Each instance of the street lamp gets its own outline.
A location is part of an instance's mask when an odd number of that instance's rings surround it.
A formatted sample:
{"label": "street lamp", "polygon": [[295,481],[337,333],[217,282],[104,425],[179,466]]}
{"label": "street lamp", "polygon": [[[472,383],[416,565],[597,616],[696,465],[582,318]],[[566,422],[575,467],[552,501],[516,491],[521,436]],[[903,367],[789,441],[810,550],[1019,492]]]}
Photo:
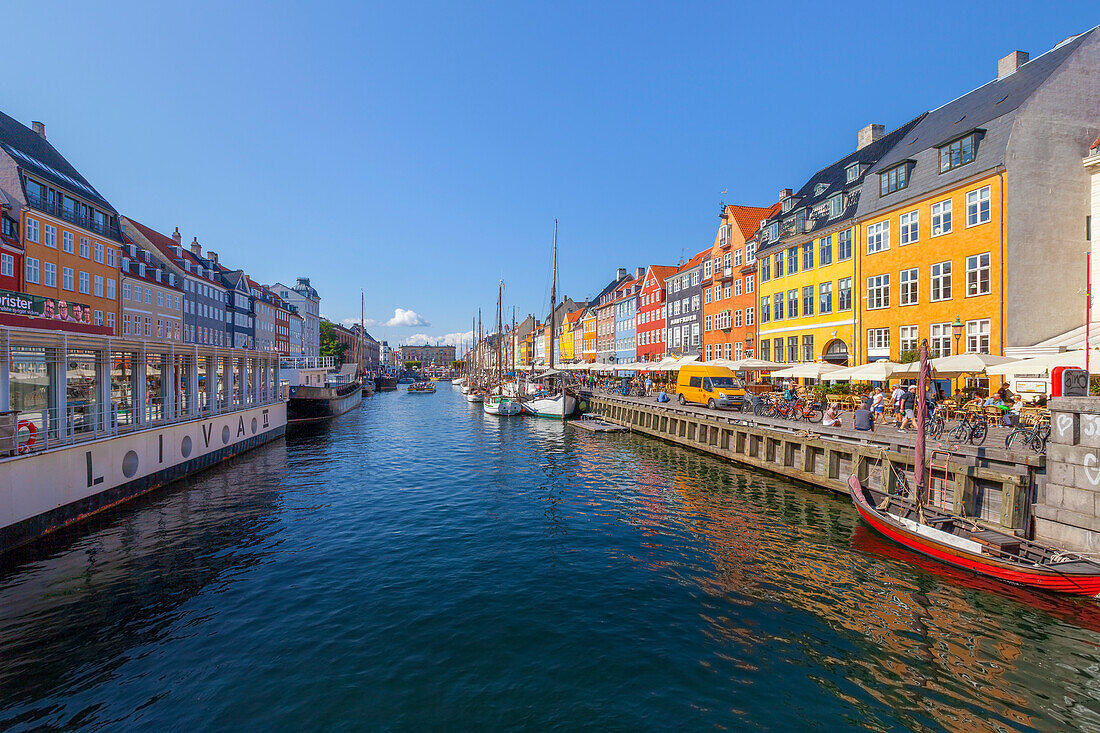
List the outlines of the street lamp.
{"label": "street lamp", "polygon": [[959,342],[962,336],[964,328],[964,324],[959,316],[957,314],[955,321],[951,325],[955,341],[955,354],[959,354]]}

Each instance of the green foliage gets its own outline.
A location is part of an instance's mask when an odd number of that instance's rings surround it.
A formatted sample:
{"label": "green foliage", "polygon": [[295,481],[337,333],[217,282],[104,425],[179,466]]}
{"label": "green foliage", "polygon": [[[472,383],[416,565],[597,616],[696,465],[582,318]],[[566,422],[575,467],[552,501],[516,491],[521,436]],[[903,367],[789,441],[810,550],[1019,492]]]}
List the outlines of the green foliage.
{"label": "green foliage", "polygon": [[818,400],[823,400],[830,395],[848,395],[853,393],[851,383],[847,382],[842,382],[829,386],[822,383],[815,384],[812,388]]}
{"label": "green foliage", "polygon": [[337,340],[334,331],[333,325],[330,321],[322,319],[320,322],[320,332],[319,336],[320,346],[320,355],[325,356],[334,356],[338,358],[338,361],[342,361],[348,345]]}
{"label": "green foliage", "polygon": [[402,362],[404,366],[409,369],[418,369],[422,366],[422,362],[413,360],[409,361]]}
{"label": "green foliage", "polygon": [[920,356],[920,351],[915,349],[901,352],[899,356],[899,363],[905,364],[912,363],[919,360]]}
{"label": "green foliage", "polygon": [[455,370],[462,368],[464,362],[457,360],[453,360],[455,361],[450,362],[450,369]]}

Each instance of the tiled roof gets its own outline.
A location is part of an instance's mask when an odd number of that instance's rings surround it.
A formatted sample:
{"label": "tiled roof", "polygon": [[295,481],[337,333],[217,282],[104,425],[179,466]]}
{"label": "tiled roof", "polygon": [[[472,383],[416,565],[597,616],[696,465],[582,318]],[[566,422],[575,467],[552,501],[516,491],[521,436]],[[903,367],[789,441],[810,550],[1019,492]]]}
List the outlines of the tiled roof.
{"label": "tiled roof", "polygon": [[88,201],[112,213],[117,213],[111,205],[49,142],[29,128],[0,111],[0,141],[12,156],[18,165],[30,171],[35,175]]}
{"label": "tiled roof", "polygon": [[647,269],[659,278],[659,280],[663,281],[670,275],[678,270],[678,266],[652,265]]}
{"label": "tiled roof", "polygon": [[701,265],[704,259],[708,257],[711,251],[711,248],[707,248],[698,253],[687,262],[674,271],[678,273],[687,271]]}
{"label": "tiled roof", "polygon": [[752,237],[759,227],[761,221],[770,218],[779,212],[782,204],[778,202],[768,207],[761,207],[737,205],[727,205],[726,210],[738,227],[742,235],[746,240]]}

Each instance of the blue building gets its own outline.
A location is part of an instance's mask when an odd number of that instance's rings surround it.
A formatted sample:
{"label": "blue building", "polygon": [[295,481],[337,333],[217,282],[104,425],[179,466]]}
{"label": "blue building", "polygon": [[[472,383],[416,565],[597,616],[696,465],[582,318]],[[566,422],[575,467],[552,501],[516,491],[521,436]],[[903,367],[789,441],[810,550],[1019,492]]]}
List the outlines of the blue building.
{"label": "blue building", "polygon": [[645,273],[645,268],[637,268],[633,278],[626,280],[617,288],[614,308],[615,312],[615,363],[620,364],[636,361],[636,323],[638,307],[638,295],[641,289]]}

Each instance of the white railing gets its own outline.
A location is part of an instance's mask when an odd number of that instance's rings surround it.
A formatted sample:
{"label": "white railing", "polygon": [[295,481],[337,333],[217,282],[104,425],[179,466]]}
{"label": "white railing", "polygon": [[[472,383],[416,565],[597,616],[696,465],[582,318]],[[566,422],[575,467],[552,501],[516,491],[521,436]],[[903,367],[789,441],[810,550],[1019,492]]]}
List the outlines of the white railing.
{"label": "white railing", "polygon": [[333,369],[336,365],[334,356],[304,356],[300,357],[280,357],[280,369]]}

